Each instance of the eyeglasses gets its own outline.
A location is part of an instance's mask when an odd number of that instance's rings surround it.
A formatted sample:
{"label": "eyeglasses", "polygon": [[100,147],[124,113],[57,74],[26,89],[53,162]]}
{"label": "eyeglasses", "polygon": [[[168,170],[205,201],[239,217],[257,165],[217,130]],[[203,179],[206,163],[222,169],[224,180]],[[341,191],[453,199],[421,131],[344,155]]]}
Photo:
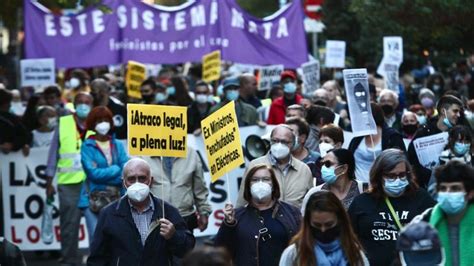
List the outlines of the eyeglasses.
{"label": "eyeglasses", "polygon": [[412,172],[406,171],[408,172],[394,173],[387,173],[383,174],[384,178],[391,180],[395,180],[398,179],[402,180],[406,180],[407,178],[411,173]]}
{"label": "eyeglasses", "polygon": [[292,143],[288,141],[279,139],[271,139],[271,143],[272,145],[275,144],[279,143],[283,144],[287,146],[290,146]]}
{"label": "eyeglasses", "polygon": [[270,176],[266,176],[262,177],[252,177],[250,181],[253,183],[260,182],[260,181],[263,182],[271,182],[272,180]]}

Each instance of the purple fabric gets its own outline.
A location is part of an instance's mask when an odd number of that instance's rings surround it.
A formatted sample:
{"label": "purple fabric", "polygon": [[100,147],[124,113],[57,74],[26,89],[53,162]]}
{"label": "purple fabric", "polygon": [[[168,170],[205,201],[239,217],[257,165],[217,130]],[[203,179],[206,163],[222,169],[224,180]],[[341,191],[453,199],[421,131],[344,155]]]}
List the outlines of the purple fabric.
{"label": "purple fabric", "polygon": [[260,65],[273,64],[283,64],[289,68],[295,68],[307,61],[307,49],[303,21],[303,9],[300,1],[294,1],[286,8],[266,19],[258,19],[249,15],[239,7],[235,0],[197,0],[176,8],[153,7],[136,0],[104,0],[103,2],[114,11],[108,15],[96,9],[88,9],[74,16],[56,16],[37,3],[25,0],[25,33],[27,58],[55,58],[56,67],[87,67],[111,64],[118,64],[133,60],[145,63],[171,64],[189,61],[200,62],[203,55],[215,50],[221,50],[222,59],[234,62]]}

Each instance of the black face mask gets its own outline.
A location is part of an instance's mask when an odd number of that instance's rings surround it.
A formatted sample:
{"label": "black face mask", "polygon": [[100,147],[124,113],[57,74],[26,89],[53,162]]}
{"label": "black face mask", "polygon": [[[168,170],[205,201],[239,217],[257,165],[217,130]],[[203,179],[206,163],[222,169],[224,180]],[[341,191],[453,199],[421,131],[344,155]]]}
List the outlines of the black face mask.
{"label": "black face mask", "polygon": [[394,108],[390,105],[386,104],[384,105],[381,106],[381,107],[385,115],[386,116],[390,115],[394,112]]}
{"label": "black face mask", "polygon": [[312,104],[322,106],[326,106],[327,104],[325,101],[321,100],[317,100]]}
{"label": "black face mask", "polygon": [[322,232],[322,231],[316,228],[312,227],[311,228],[312,233],[314,238],[319,241],[323,243],[329,243],[337,239],[340,235],[340,227],[341,226],[337,225],[336,226],[326,230],[327,231]]}
{"label": "black face mask", "polygon": [[410,124],[408,125],[404,125],[402,126],[402,130],[406,133],[410,135],[414,134],[418,128],[418,125],[414,124]]}
{"label": "black face mask", "polygon": [[149,103],[153,102],[154,98],[155,98],[153,94],[149,94],[151,95],[142,95],[142,98],[145,103]]}

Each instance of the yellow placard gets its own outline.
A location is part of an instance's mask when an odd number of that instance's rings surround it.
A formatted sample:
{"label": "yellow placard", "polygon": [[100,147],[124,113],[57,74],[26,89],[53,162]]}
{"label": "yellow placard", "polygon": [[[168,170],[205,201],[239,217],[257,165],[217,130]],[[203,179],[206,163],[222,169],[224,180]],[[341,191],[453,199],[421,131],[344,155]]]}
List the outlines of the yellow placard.
{"label": "yellow placard", "polygon": [[203,56],[202,60],[203,68],[202,66],[203,71],[202,75],[203,79],[205,82],[209,82],[217,80],[220,78],[221,70],[221,54],[219,50],[218,50]]}
{"label": "yellow placard", "polygon": [[214,182],[227,172],[228,172],[244,163],[244,158],[237,119],[235,111],[235,105],[233,100],[200,122],[204,139],[204,143],[209,164],[209,168],[211,173],[211,182]]}
{"label": "yellow placard", "polygon": [[129,61],[127,67],[126,81],[127,91],[128,96],[132,98],[141,99],[140,84],[145,80],[146,76],[146,66],[143,64],[133,61]]}
{"label": "yellow placard", "polygon": [[127,104],[128,142],[128,150],[130,155],[162,156],[177,157],[186,157],[187,123],[187,107],[158,105],[132,104]]}

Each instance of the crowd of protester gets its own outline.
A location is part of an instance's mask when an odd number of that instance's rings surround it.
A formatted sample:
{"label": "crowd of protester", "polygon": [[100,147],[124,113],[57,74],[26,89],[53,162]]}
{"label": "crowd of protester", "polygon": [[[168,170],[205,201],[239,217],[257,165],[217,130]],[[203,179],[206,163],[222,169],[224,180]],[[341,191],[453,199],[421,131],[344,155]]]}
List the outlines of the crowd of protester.
{"label": "crowd of protester", "polygon": [[[345,139],[345,132],[351,132],[351,120],[341,80],[322,72],[320,89],[306,87],[297,71],[288,69],[281,73],[280,80],[267,90],[258,90],[258,73],[225,73],[220,80],[210,83],[201,80],[201,67],[195,64],[184,72],[182,66],[165,66],[157,75],[148,77],[140,86],[141,99],[128,98],[121,71],[74,69],[66,74],[66,82],[44,88],[24,88],[20,91],[0,85],[0,151],[4,154],[18,151],[28,157],[31,147],[48,147],[46,198],[58,193],[61,234],[61,264],[74,265],[78,263],[78,230],[81,216],[85,216],[90,240],[89,265],[200,265],[215,265],[279,265],[422,265],[439,257],[447,265],[471,265],[474,260],[474,210],[471,203],[474,196],[474,181],[472,136],[474,123],[474,62],[461,60],[451,75],[434,72],[415,71],[404,76],[397,92],[386,88],[382,77],[369,71],[370,106],[376,126],[376,134]],[[193,229],[205,230],[212,210],[208,200],[209,191],[204,178],[202,162],[195,150],[188,148],[187,158],[153,157],[129,158],[121,141],[127,138],[127,103],[136,103],[183,106],[188,108],[188,134],[201,135],[200,120],[234,100],[239,126],[268,127],[270,148],[266,154],[249,162],[241,183],[237,202],[226,204],[223,212],[225,217],[213,244],[222,248],[192,250],[195,244]],[[446,146],[432,166],[421,165],[414,140],[443,132],[449,136]],[[428,238],[433,243],[423,248]],[[215,262],[210,261],[211,254],[215,254]],[[188,253],[191,258],[181,259]],[[164,190],[173,192],[162,195]]]}

